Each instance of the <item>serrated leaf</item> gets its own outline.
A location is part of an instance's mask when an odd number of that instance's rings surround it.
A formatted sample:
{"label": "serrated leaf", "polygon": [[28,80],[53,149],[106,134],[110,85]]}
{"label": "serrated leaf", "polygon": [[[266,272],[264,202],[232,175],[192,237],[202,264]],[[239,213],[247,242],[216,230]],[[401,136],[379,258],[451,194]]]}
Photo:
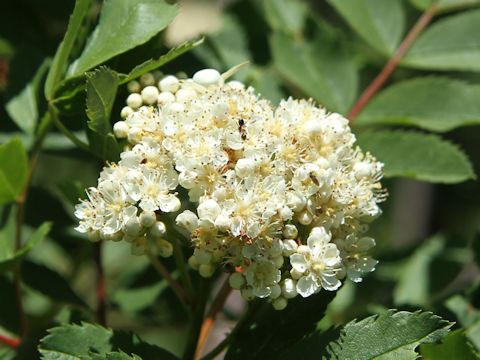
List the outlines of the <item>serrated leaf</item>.
{"label": "serrated leaf", "polygon": [[378,94],[372,101],[360,114],[356,121],[355,125],[387,124],[415,126],[432,131],[442,132],[463,126],[480,124],[480,86],[469,84],[463,81],[440,77],[427,77],[423,78],[416,78],[397,83]]}
{"label": "serrated leaf", "polygon": [[417,39],[401,62],[404,65],[417,68],[432,70],[449,70],[472,71],[480,71],[480,38],[478,35],[480,32],[480,10],[475,10],[452,15],[442,19],[432,25]]}
{"label": "serrated leaf", "polygon": [[287,308],[281,311],[274,310],[271,304],[265,304],[258,310],[252,314],[252,321],[246,323],[241,327],[232,341],[225,357],[226,360],[241,359],[247,359],[251,360],[260,359],[274,359],[279,357],[284,350],[315,329],[316,323],[324,316],[327,305],[331,302],[335,295],[335,292],[323,291],[316,295],[306,298],[302,298],[298,297],[289,301]]}
{"label": "serrated leaf", "polygon": [[77,0],[74,9],[69,21],[68,27],[65,35],[55,54],[50,70],[47,77],[44,90],[47,99],[51,99],[56,86],[63,76],[66,70],[69,56],[74,46],[77,35],[82,25],[82,23],[89,10],[93,0]]}
{"label": "serrated leaf", "polygon": [[297,35],[301,33],[305,22],[308,10],[309,10],[307,4],[301,1],[293,0],[265,0],[263,3],[263,9],[265,14],[265,18],[273,30],[286,32],[288,34],[293,35]]}
{"label": "serrated leaf", "polygon": [[[42,241],[49,232],[51,228],[51,223],[45,222],[38,228],[35,231],[30,237],[29,241],[22,247],[18,251],[14,252],[13,250],[7,251],[3,248],[1,252],[0,250],[0,255],[2,255],[0,259],[0,273],[13,269],[19,261],[20,262],[38,243]],[[0,246],[5,247],[10,247],[10,249],[13,249],[13,239],[6,239],[2,238],[4,234],[0,234]]]}
{"label": "serrated leaf", "polygon": [[441,344],[426,344],[421,346],[421,351],[422,359],[427,360],[453,360],[457,359],[466,360],[476,360],[480,359],[480,355],[473,347],[465,336],[464,330],[460,329],[449,334]]}
{"label": "serrated leaf", "polygon": [[69,77],[79,75],[99,65],[112,58],[146,42],[166,27],[173,19],[176,15],[178,11],[176,5],[171,5],[162,0],[106,0],[101,11],[99,23],[92,34],[87,41],[85,48],[79,58],[70,67],[68,73]]}
{"label": "serrated leaf", "polygon": [[105,66],[93,72],[87,74],[87,82],[86,86],[87,94],[87,107],[86,112],[89,119],[88,124],[87,136],[92,152],[105,160],[117,160],[120,150],[118,143],[112,133],[112,127],[110,121],[110,117],[116,94],[119,82],[118,74]]}
{"label": "serrated leaf", "polygon": [[[108,358],[107,355],[113,352],[120,352],[135,354],[142,358],[149,359],[173,360],[177,359],[174,355],[163,349],[144,342],[135,334],[113,331],[95,324],[83,323],[81,325],[69,324],[53,328],[48,330],[49,334],[41,340],[39,347],[40,354],[44,360],[74,360],[76,359],[85,360],[101,356]],[[112,359],[118,359],[115,354]]]}
{"label": "serrated leaf", "polygon": [[329,359],[354,360],[386,359],[407,360],[418,359],[418,354],[415,350],[420,344],[433,343],[441,340],[447,335],[452,324],[429,312],[412,312],[390,310],[383,314],[372,316],[358,322],[354,320],[341,328],[338,339],[330,343],[325,350],[324,356]]}
{"label": "serrated leaf", "polygon": [[187,41],[171,49],[165,54],[161,56],[157,59],[152,59],[145,62],[137,66],[129,72],[127,76],[121,79],[120,84],[126,83],[146,73],[157,69],[170,62],[180,56],[196,47],[204,42],[204,38],[199,38],[201,39]]}
{"label": "serrated leaf", "polygon": [[436,135],[403,130],[393,131],[381,130],[383,131],[371,131],[358,134],[358,142],[362,149],[372,153],[377,159],[385,164],[384,172],[386,177],[406,177],[434,183],[458,183],[475,177],[471,164],[466,155],[454,145]]}
{"label": "serrated leaf", "polygon": [[392,55],[397,48],[403,36],[405,24],[405,17],[403,5],[401,0],[391,0],[387,1],[381,0],[328,0],[345,19],[354,30],[368,43],[377,50],[386,55]]}
{"label": "serrated leaf", "polygon": [[115,99],[119,82],[118,74],[112,70],[105,67],[102,67],[97,70],[87,74],[87,81],[86,85],[87,97],[87,105],[86,112],[89,119],[88,123],[88,127],[92,130],[102,135],[106,135],[112,132],[112,128],[110,122],[110,115]]}
{"label": "serrated leaf", "polygon": [[330,39],[319,34],[316,39],[310,42],[297,41],[281,33],[274,33],[270,40],[270,44],[275,66],[285,79],[316,100],[329,110],[344,113],[348,110],[356,97],[358,76],[357,71],[351,57],[336,40]]}
{"label": "serrated leaf", "polygon": [[5,108],[9,115],[18,127],[26,133],[33,137],[39,116],[38,111],[38,93],[41,81],[50,65],[50,59],[45,59],[37,71],[31,82],[28,83],[19,94],[11,99],[5,106]]}
{"label": "serrated leaf", "polygon": [[22,143],[19,138],[13,138],[7,143],[0,145],[0,204],[4,204],[15,200],[22,190],[27,180],[28,166],[27,154]]}
{"label": "serrated leaf", "polygon": [[457,10],[462,8],[466,8],[474,6],[480,5],[480,0],[410,0],[410,2],[416,7],[421,10],[425,10],[435,2],[436,8],[436,12],[445,12]]}
{"label": "serrated leaf", "polygon": [[86,303],[77,295],[71,287],[68,281],[61,275],[59,273],[44,265],[36,263],[32,261],[25,261],[22,265],[22,279],[25,284],[45,295],[54,301],[86,307]]}

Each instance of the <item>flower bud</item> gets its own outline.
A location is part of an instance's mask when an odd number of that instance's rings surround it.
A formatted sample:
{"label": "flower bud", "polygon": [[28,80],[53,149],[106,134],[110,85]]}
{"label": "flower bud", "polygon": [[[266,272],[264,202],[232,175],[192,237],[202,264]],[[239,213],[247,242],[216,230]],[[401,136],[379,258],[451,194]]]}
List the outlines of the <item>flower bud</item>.
{"label": "flower bud", "polygon": [[229,285],[234,289],[241,289],[245,283],[245,279],[243,275],[241,273],[237,272],[233,273],[229,276]]}
{"label": "flower bud", "polygon": [[174,94],[170,92],[165,91],[163,92],[162,92],[158,95],[157,102],[159,105],[163,105],[171,103],[175,101],[175,96]]}
{"label": "flower bud", "polygon": [[203,220],[210,220],[213,224],[215,220],[222,210],[216,201],[212,199],[209,199],[204,201],[198,206],[197,211],[199,218]]}
{"label": "flower bud", "polygon": [[292,279],[288,279],[288,278],[283,281],[281,288],[282,286],[282,296],[288,299],[294,298],[298,294],[296,288],[296,282]]}
{"label": "flower bud", "polygon": [[133,109],[128,106],[124,106],[126,107],[123,107],[120,114],[121,118],[126,119],[127,119],[129,115],[131,115],[134,111]]}
{"label": "flower bud", "polygon": [[313,216],[307,211],[302,211],[298,216],[298,220],[300,224],[305,225],[310,225],[313,220]]}
{"label": "flower bud", "polygon": [[[114,135],[118,138],[124,138],[128,137],[129,132],[129,128],[128,124],[124,121],[119,121],[114,124],[113,129]],[[128,107],[124,107],[129,109],[131,109]]]}
{"label": "flower bud", "polygon": [[131,80],[127,85],[127,88],[130,93],[139,93],[141,90],[141,86],[139,82],[135,80]]}
{"label": "flower bud", "polygon": [[169,242],[166,240],[161,238],[156,240],[156,244],[158,253],[161,257],[166,258],[172,256],[173,252],[173,245]]}
{"label": "flower bud", "polygon": [[154,86],[146,86],[141,92],[143,103],[150,105],[156,104],[158,99],[159,93],[158,88]]}
{"label": "flower bud", "polygon": [[155,83],[155,78],[153,74],[151,73],[145,73],[147,74],[143,74],[140,78],[140,81],[141,85],[145,87],[154,85]]}
{"label": "flower bud", "polygon": [[251,159],[243,158],[238,160],[235,166],[235,171],[238,177],[243,178],[247,177],[252,174],[255,170],[255,161]]}
{"label": "flower bud", "polygon": [[130,236],[137,236],[139,235],[141,231],[141,227],[140,223],[136,217],[134,217],[129,220],[128,220],[126,224],[124,225],[123,230],[125,233],[126,234]]}
{"label": "flower bud", "polygon": [[204,86],[215,85],[220,83],[221,81],[221,75],[217,70],[213,69],[205,69],[198,71],[194,74],[192,78],[196,83]]}
{"label": "flower bud", "polygon": [[281,288],[278,284],[276,284],[270,287],[271,292],[269,297],[272,299],[274,299],[278,298],[281,294],[282,293]]}
{"label": "flower bud", "polygon": [[166,92],[175,93],[179,88],[179,81],[176,77],[172,75],[168,75],[159,81],[158,86],[162,92]]}
{"label": "flower bud", "polygon": [[202,277],[207,278],[211,277],[213,274],[215,269],[214,268],[211,264],[201,264],[199,267],[199,273]]}
{"label": "flower bud", "polygon": [[280,311],[286,308],[288,304],[288,302],[285,298],[281,297],[280,297],[276,299],[272,302],[272,304],[274,309],[278,311]]}
{"label": "flower bud", "polygon": [[143,104],[143,100],[141,95],[137,93],[131,93],[127,98],[126,103],[130,108],[134,109],[138,109]]}
{"label": "flower bud", "polygon": [[176,224],[181,227],[189,231],[189,232],[193,232],[198,226],[198,217],[193,212],[189,210],[185,210],[176,217]]}
{"label": "flower bud", "polygon": [[140,215],[140,222],[143,227],[151,227],[154,223],[155,225],[156,218],[156,214],[152,211],[143,211]]}
{"label": "flower bud", "polygon": [[196,92],[192,89],[188,88],[182,88],[178,90],[175,95],[177,101],[180,102],[186,102],[193,99],[197,96]]}
{"label": "flower bud", "polygon": [[295,239],[298,235],[298,230],[296,226],[292,224],[286,224],[283,231],[283,236],[287,239]]}
{"label": "flower bud", "polygon": [[164,223],[160,221],[156,221],[153,225],[149,230],[149,234],[153,237],[155,238],[159,238],[163,236],[166,232],[166,227]]}

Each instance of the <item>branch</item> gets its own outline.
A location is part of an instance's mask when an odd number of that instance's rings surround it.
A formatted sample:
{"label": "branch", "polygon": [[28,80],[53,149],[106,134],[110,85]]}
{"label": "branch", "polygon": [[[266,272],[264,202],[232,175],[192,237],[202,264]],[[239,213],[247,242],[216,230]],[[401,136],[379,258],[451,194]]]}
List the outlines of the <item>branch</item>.
{"label": "branch", "polygon": [[0,335],[0,343],[12,348],[16,348],[20,346],[21,342],[20,339],[16,338],[12,338],[4,335]]}
{"label": "branch", "polygon": [[96,268],[96,272],[97,280],[96,284],[97,314],[97,320],[100,325],[106,326],[107,322],[106,309],[106,292],[105,277],[102,259],[102,242],[96,242],[93,249],[94,253],[94,260]]}
{"label": "branch", "polygon": [[165,266],[160,262],[154,254],[147,248],[146,253],[151,263],[154,267],[159,273],[168,283],[184,307],[189,311],[190,311],[189,307],[187,306],[187,302],[184,290],[172,276]]}
{"label": "branch", "polygon": [[211,331],[217,315],[219,311],[221,311],[232,289],[229,284],[228,277],[217,294],[212,304],[209,312],[204,320],[202,324],[198,341],[197,346],[195,351],[194,360],[199,360],[203,352],[204,347]]}
{"label": "branch", "polygon": [[362,110],[370,101],[374,95],[378,92],[397,67],[403,57],[421,33],[430,22],[435,15],[436,9],[436,4],[432,4],[422,15],[411,29],[394,54],[386,64],[382,70],[365,90],[352,108],[347,117],[352,122]]}

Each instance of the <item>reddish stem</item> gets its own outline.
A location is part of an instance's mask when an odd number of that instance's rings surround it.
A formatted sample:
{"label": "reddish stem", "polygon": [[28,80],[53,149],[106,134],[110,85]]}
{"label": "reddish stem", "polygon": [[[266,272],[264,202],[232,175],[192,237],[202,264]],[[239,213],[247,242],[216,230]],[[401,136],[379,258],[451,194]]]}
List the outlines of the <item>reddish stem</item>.
{"label": "reddish stem", "polygon": [[17,338],[13,338],[3,335],[0,334],[0,343],[1,343],[12,348],[16,348],[20,346],[21,342],[21,340]]}
{"label": "reddish stem", "polygon": [[434,3],[426,10],[411,29],[394,54],[381,71],[365,90],[352,108],[347,117],[352,122],[372,98],[381,88],[396,68],[405,54],[424,29],[430,22],[435,14],[436,6]]}
{"label": "reddish stem", "polygon": [[106,286],[104,270],[102,260],[102,242],[98,242],[94,244],[94,263],[95,261],[97,279],[96,284],[97,313],[97,322],[103,326],[106,326]]}
{"label": "reddish stem", "polygon": [[227,278],[219,291],[216,296],[212,304],[209,312],[203,321],[200,331],[200,334],[198,339],[197,346],[195,351],[194,360],[200,360],[205,345],[209,335],[212,329],[217,315],[222,309],[232,289],[229,284],[228,278]]}

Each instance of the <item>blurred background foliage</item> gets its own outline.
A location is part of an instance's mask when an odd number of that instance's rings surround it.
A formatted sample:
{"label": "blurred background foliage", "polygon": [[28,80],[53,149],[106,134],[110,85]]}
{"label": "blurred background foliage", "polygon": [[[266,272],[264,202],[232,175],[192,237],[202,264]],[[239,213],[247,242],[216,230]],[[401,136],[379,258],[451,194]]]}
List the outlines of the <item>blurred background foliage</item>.
{"label": "blurred background foliage", "polygon": [[[390,194],[382,216],[372,224],[370,232],[377,241],[376,258],[380,261],[376,271],[358,286],[347,282],[327,309],[327,315],[317,326],[322,329],[393,308],[430,310],[456,323],[448,341],[455,345],[465,337],[480,352],[480,184],[475,175],[480,173],[480,0],[439,0],[433,20],[415,42],[381,90],[351,124],[361,146],[385,162],[385,184]],[[325,1],[267,0],[215,1],[179,1],[179,14],[165,31],[124,52],[99,61],[126,75],[137,65],[186,41],[206,36],[204,42],[161,68],[162,73],[192,74],[200,68],[211,67],[224,71],[248,59],[250,63],[233,76],[250,85],[274,103],[285,97],[311,97],[331,111],[347,115],[362,92],[392,56],[407,33],[430,4],[430,0],[333,0]],[[95,321],[95,269],[92,244],[74,231],[73,207],[86,187],[95,185],[103,159],[115,160],[116,153],[99,155],[86,131],[84,80],[73,79],[55,94],[66,101],[57,103],[63,125],[82,141],[90,142],[91,152],[80,149],[56,129],[46,135],[27,201],[23,234],[23,254],[13,250],[15,205],[8,193],[0,195],[0,334],[18,335],[20,329],[12,274],[8,271],[21,258],[24,302],[31,329],[31,339],[21,345],[19,358],[35,358],[32,351],[47,329],[61,322]],[[22,187],[22,174],[15,175],[15,167],[28,166],[22,146],[30,151],[47,105],[42,90],[49,64],[65,32],[75,1],[4,0],[0,5],[0,140],[1,181]],[[144,258],[131,256],[128,244],[107,242],[103,249],[108,299],[108,326],[132,331],[178,355],[186,342],[187,320],[173,294]],[[227,304],[216,338],[221,339],[225,330],[245,307],[240,298],[232,295]],[[92,6],[81,29],[84,38],[95,26],[101,6],[99,1]],[[447,353],[447,345],[422,346],[422,355],[429,359],[444,359]],[[115,122],[128,92],[126,86],[119,86],[111,118]],[[0,344],[0,358],[14,358],[14,351]],[[79,57],[83,44],[75,44],[70,58]],[[473,357],[474,350],[464,350]]]}

